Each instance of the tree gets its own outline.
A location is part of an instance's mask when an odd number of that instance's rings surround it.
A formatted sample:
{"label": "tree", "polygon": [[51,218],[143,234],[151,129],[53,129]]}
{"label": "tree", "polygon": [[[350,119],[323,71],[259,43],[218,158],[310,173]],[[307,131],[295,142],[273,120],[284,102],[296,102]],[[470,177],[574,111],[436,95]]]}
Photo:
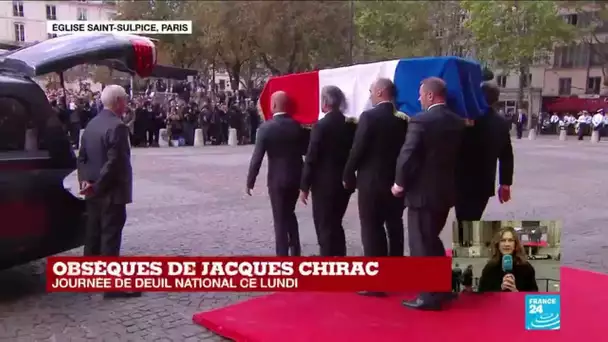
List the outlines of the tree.
{"label": "tree", "polygon": [[360,59],[364,61],[370,61],[424,55],[428,54],[431,49],[425,42],[430,28],[429,22],[425,18],[427,6],[424,2],[398,1],[357,1],[355,9],[355,24],[357,31],[357,44],[359,48]]}
{"label": "tree", "polygon": [[265,67],[269,69],[272,74],[277,75],[306,71],[317,68],[323,68],[339,66],[346,64],[349,58],[348,39],[349,27],[349,11],[348,2],[338,1],[262,1],[254,2],[255,18],[253,37],[258,56]]}
{"label": "tree", "polygon": [[539,56],[548,56],[555,44],[566,43],[572,40],[574,36],[574,32],[571,26],[566,23],[559,14],[558,4],[554,1],[463,1],[462,6],[470,13],[465,25],[471,32],[477,48],[476,53],[480,60],[485,61],[506,72],[516,71],[519,75],[518,94],[518,107],[524,102],[524,89],[528,86],[529,68],[538,60]]}
{"label": "tree", "polygon": [[603,80],[604,85],[608,87],[608,41],[605,36],[608,31],[608,2],[588,1],[568,1],[563,4],[572,14],[576,14],[577,18],[576,26],[581,42],[589,47],[591,65],[602,67]]}
{"label": "tree", "polygon": [[208,40],[214,45],[216,54],[213,60],[214,66],[217,59],[229,75],[231,88],[235,92],[239,89],[242,68],[244,64],[250,60],[255,54],[255,46],[252,39],[255,28],[255,2],[241,1],[223,1],[207,2],[204,1],[196,3],[199,9],[195,12],[197,16],[196,24],[205,27],[205,33]]}
{"label": "tree", "polygon": [[389,2],[385,1],[362,1],[356,3],[356,26],[364,60],[375,60],[414,57],[419,56],[433,56],[450,55],[465,56],[470,55],[472,51],[468,32],[463,25],[466,14],[459,1],[418,2],[412,1]]}
{"label": "tree", "polygon": [[[214,53],[213,48],[215,42],[209,42],[204,30],[206,26],[193,25],[193,31],[192,35],[179,34],[169,35],[165,34],[152,36],[158,40],[157,47],[159,51],[159,55],[168,59],[169,64],[184,68],[206,68],[210,58]],[[117,3],[117,20],[191,20],[192,13],[196,13],[198,6],[197,2],[171,0],[161,1],[148,0],[150,1],[122,1]]]}

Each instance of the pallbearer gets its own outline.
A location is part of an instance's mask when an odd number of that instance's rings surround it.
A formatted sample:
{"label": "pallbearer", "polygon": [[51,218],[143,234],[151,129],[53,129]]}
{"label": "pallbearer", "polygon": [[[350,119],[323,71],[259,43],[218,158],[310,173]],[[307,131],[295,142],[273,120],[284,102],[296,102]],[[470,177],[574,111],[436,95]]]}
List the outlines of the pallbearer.
{"label": "pallbearer", "polygon": [[298,197],[303,164],[302,157],[305,153],[306,147],[305,141],[306,136],[299,123],[290,116],[289,109],[290,100],[285,92],[279,91],[272,94],[271,103],[273,118],[265,122],[260,126],[247,177],[247,186],[246,193],[250,195],[255,185],[256,179],[265,155],[268,154],[268,170],[267,183],[273,215],[276,244],[276,256],[300,256],[301,252],[298,221],[295,212],[295,208]]}
{"label": "pallbearer", "polygon": [[343,113],[346,107],[346,101],[343,93],[337,86],[327,86],[322,89],[321,97],[322,111],[326,114],[312,129],[310,140],[304,166],[300,190],[300,200],[306,205],[310,191],[312,195],[312,201],[313,219],[322,256],[346,256],[346,243],[342,221],[348,205],[353,190],[344,188],[342,184],[342,175],[353,141],[356,126],[354,122],[348,120]]}
{"label": "pallbearer", "polygon": [[[396,91],[393,81],[382,78],[375,81],[370,88],[370,98],[373,108],[362,113],[357,128],[352,148],[345,169],[343,179],[345,188],[353,190],[356,186],[358,193],[358,202],[363,246],[365,256],[371,257],[388,256],[404,256],[404,249],[403,200],[392,196],[391,189],[395,175],[396,162],[400,149],[404,142],[408,125],[407,118],[397,112],[394,102]],[[372,295],[383,295],[379,293],[365,293]]]}

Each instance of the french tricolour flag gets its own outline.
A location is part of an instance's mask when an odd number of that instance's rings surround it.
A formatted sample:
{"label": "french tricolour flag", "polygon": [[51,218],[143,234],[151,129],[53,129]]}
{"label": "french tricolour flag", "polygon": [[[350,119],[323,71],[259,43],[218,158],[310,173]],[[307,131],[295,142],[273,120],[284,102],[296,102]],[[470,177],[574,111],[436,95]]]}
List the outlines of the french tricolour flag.
{"label": "french tricolour flag", "polygon": [[396,103],[399,111],[411,117],[420,112],[419,93],[420,84],[423,79],[434,76],[445,80],[448,87],[448,104],[453,110],[464,118],[474,119],[484,114],[487,108],[480,86],[483,80],[482,67],[477,62],[456,57],[432,57],[395,60],[294,74],[270,78],[262,91],[259,104],[265,119],[271,118],[270,105],[270,95],[277,91],[285,91],[293,101],[291,113],[296,120],[304,125],[312,125],[324,115],[320,110],[320,93],[324,86],[331,85],[337,86],[345,93],[348,107],[345,112],[345,116],[357,119],[362,112],[370,108],[369,91],[370,85],[378,78],[389,78],[395,83],[397,90]]}

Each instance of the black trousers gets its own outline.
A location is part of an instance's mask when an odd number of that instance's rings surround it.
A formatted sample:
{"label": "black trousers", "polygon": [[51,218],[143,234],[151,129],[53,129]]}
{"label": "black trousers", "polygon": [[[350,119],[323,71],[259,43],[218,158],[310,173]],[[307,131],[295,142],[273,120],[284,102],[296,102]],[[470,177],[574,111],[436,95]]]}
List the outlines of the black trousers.
{"label": "black trousers", "polygon": [[295,212],[295,208],[300,190],[295,186],[294,188],[269,188],[269,193],[273,216],[275,234],[276,252],[276,256],[301,256],[301,248],[299,234],[299,226]]}
{"label": "black trousers", "polygon": [[156,144],[158,144],[159,138],[159,129],[155,126],[149,126],[146,130],[146,138],[148,145],[148,146],[152,146]]}
{"label": "black trousers", "polygon": [[390,191],[383,191],[365,190],[359,189],[358,194],[358,204],[364,255],[368,257],[399,256],[404,256],[404,233],[403,214],[404,206],[403,199],[394,197]]}
{"label": "black trousers", "polygon": [[346,256],[346,243],[344,229],[342,223],[352,192],[344,189],[334,189],[327,191],[327,189],[319,189],[319,190],[312,188],[312,203],[313,219],[317,236],[321,256]]}
{"label": "black trousers", "polygon": [[[410,256],[417,257],[433,257],[446,256],[445,248],[440,238],[440,234],[444,227],[449,213],[450,208],[439,209],[427,208],[408,208],[407,219],[408,235],[408,239],[410,251]],[[428,303],[438,303],[448,298],[449,293],[420,293],[419,298]]]}
{"label": "black trousers", "polygon": [[[464,222],[480,221],[490,198],[486,197],[463,197],[458,198],[456,203],[455,210],[458,227],[458,237],[461,244],[466,245],[472,241],[465,241],[464,226]],[[467,235],[467,240],[472,236]]]}
{"label": "black trousers", "polygon": [[119,256],[121,246],[123,229],[126,221],[126,204],[117,204],[111,203],[105,199],[92,199],[87,201],[87,222],[84,253],[85,256]]}
{"label": "black trousers", "polygon": [[521,139],[523,135],[523,124],[517,123],[516,124],[516,133],[517,139]]}
{"label": "black trousers", "polygon": [[70,123],[69,126],[69,136],[72,144],[76,146],[78,149],[80,141],[80,136],[81,124],[79,123]]}

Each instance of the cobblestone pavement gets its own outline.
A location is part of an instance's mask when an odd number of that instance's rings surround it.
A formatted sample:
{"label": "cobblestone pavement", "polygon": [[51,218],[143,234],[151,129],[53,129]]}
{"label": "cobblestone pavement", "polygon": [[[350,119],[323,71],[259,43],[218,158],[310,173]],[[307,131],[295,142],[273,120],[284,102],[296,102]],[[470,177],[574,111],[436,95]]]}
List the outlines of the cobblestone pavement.
{"label": "cobblestone pavement", "polygon": [[[271,215],[265,188],[265,170],[252,199],[244,195],[245,175],[252,147],[207,147],[209,148],[143,149],[134,150],[135,190],[135,203],[130,206],[124,242],[124,253],[131,255],[267,255],[273,253]],[[220,307],[251,297],[250,294],[216,293],[168,293],[146,294],[140,299],[105,301],[98,295],[76,294],[44,294],[44,261],[0,272],[0,341],[217,341],[221,339],[190,322],[193,313]],[[606,172],[608,168],[608,144],[546,139],[533,140],[515,140],[516,170],[512,202],[502,206],[492,198],[485,219],[564,219],[563,264],[608,273],[608,230],[604,229],[608,216],[604,203],[607,197]],[[300,206],[298,210],[304,254],[313,254],[317,251],[310,209]],[[345,222],[350,254],[361,254],[356,204],[353,198]],[[451,241],[451,229],[447,228],[443,237],[445,242]],[[74,250],[69,254],[79,254],[82,250]]]}

